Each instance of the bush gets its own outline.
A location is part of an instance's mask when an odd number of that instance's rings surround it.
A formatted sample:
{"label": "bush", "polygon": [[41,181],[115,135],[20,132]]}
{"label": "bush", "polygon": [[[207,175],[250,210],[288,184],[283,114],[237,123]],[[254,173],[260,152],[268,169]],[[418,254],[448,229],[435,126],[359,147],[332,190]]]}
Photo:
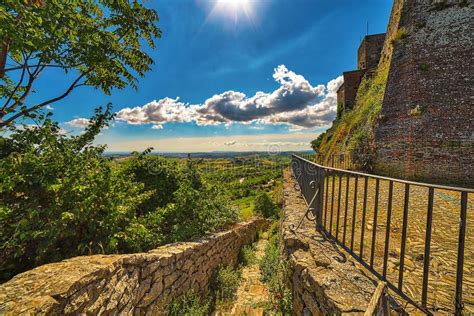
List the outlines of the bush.
{"label": "bush", "polygon": [[204,316],[209,315],[210,304],[208,300],[203,300],[196,294],[192,292],[188,292],[179,300],[173,300],[171,304],[168,306],[167,315],[172,316]]}
{"label": "bush", "polygon": [[260,214],[264,216],[265,218],[269,218],[276,215],[276,211],[277,209],[275,205],[269,196],[266,192],[261,192],[255,199],[255,211]]}
{"label": "bush", "polygon": [[136,155],[121,165],[114,164],[103,155],[105,147],[93,145],[94,138],[113,117],[110,106],[104,111],[99,108],[84,133],[78,136],[68,136],[63,134],[57,124],[46,118],[43,124],[33,128],[12,129],[8,138],[0,136],[0,222],[0,252],[0,280],[6,280],[16,274],[42,264],[61,260],[75,256],[102,253],[118,253],[146,251],[163,243],[190,239],[212,231],[219,227],[237,221],[238,215],[219,188],[202,180],[201,175],[191,163],[181,166],[166,166],[160,158],[147,156],[149,150],[140,155]]}
{"label": "bush", "polygon": [[230,302],[235,299],[240,280],[241,272],[240,268],[234,268],[231,266],[221,266],[215,270],[211,280],[211,289],[215,297],[216,305],[224,304]]}
{"label": "bush", "polygon": [[253,264],[257,262],[256,254],[255,253],[256,249],[255,248],[255,244],[249,244],[251,245],[246,245],[242,247],[240,252],[239,255],[239,262],[244,266],[248,266]]}
{"label": "bush", "polygon": [[269,241],[265,250],[265,254],[260,263],[260,268],[262,275],[262,281],[267,284],[271,295],[271,297],[269,309],[271,314],[292,315],[292,294],[286,283],[289,277],[286,262],[281,259],[279,251],[278,226],[274,225],[269,231]]}
{"label": "bush", "polygon": [[123,231],[132,220],[136,211],[136,206],[148,197],[141,184],[130,180],[115,170],[103,155],[104,147],[92,145],[93,139],[110,117],[110,107],[103,113],[100,108],[93,118],[91,124],[82,135],[69,137],[62,134],[58,126],[48,120],[41,126],[34,128],[25,128],[14,130],[9,138],[3,138],[1,144],[0,179],[0,248],[2,254],[0,261],[0,279],[5,280],[18,273],[38,265],[78,255],[117,252],[117,243],[113,236],[118,232]]}

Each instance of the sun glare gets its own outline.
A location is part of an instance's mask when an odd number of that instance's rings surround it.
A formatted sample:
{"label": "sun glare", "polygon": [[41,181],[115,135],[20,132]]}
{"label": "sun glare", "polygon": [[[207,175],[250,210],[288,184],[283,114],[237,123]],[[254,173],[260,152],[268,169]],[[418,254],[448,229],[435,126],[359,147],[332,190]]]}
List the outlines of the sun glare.
{"label": "sun glare", "polygon": [[215,0],[214,4],[208,17],[217,17],[224,18],[228,22],[235,22],[233,23],[241,22],[242,18],[252,23],[254,22],[254,18],[255,4],[256,0]]}

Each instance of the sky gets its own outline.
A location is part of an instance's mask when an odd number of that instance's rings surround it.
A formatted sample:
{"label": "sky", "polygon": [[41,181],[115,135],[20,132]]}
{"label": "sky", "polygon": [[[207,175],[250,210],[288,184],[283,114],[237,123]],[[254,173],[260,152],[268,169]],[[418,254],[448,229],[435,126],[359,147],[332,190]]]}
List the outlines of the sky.
{"label": "sky", "polygon": [[[341,72],[356,69],[357,48],[368,27],[369,34],[385,32],[392,1],[382,0],[148,0],[145,5],[156,9],[160,18],[158,25],[164,34],[154,49],[144,48],[155,61],[151,71],[139,80],[138,89],[113,90],[110,97],[90,87],[80,87],[62,101],[52,104],[53,119],[59,122],[62,128],[71,133],[80,133],[96,107],[111,102],[117,115],[116,121],[99,135],[96,143],[107,144],[109,152],[125,152],[153,147],[155,151],[164,152],[310,150],[309,142],[330,126],[336,111],[336,90],[342,82]],[[40,100],[53,95],[68,83],[68,76],[58,71],[43,74],[35,89],[34,99]]]}

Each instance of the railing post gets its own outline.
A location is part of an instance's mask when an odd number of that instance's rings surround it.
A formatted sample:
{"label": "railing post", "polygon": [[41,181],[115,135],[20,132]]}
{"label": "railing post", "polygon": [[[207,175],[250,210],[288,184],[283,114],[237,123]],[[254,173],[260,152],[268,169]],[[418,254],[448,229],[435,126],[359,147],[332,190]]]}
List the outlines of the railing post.
{"label": "railing post", "polygon": [[323,225],[322,224],[323,201],[325,180],[324,173],[325,173],[324,169],[320,168],[319,169],[317,173],[318,180],[319,193],[318,198],[314,201],[316,205],[315,206],[316,211],[317,209],[316,216],[316,227],[318,230],[322,230]]}

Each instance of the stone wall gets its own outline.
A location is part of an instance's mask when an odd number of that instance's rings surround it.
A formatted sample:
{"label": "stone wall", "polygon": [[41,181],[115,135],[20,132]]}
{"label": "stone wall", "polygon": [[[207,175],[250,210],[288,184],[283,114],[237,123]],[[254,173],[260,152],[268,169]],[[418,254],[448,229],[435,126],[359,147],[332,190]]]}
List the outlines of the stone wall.
{"label": "stone wall", "polygon": [[362,315],[366,309],[375,290],[375,280],[372,280],[359,269],[351,259],[340,247],[327,239],[316,230],[314,222],[305,219],[299,229],[294,233],[288,228],[292,224],[297,224],[304,215],[307,207],[299,192],[294,189],[294,180],[290,177],[290,173],[286,171],[284,185],[284,201],[282,225],[281,229],[282,249],[283,255],[288,261],[291,276],[290,283],[293,293],[294,315],[339,315],[343,314]]}
{"label": "stone wall", "polygon": [[380,58],[385,39],[386,33],[380,34],[374,34],[365,36],[362,42],[359,47],[358,52],[358,69],[361,70],[373,71],[377,68]]}
{"label": "stone wall", "polygon": [[387,85],[379,121],[375,129],[375,142],[376,150],[375,171],[379,173],[399,177],[446,183],[472,184],[474,173],[474,105],[473,93],[474,79],[472,74],[474,33],[471,28],[474,23],[474,6],[472,0],[407,0],[395,2],[394,9],[399,8],[399,16],[392,16],[389,26],[389,32],[394,34],[388,38],[384,50],[393,49]]}
{"label": "stone wall", "polygon": [[258,231],[267,224],[264,219],[254,219],[237,225],[228,231],[217,233],[196,242],[175,243],[158,248],[146,253],[115,255],[98,255],[77,257],[60,262],[44,265],[16,276],[8,282],[0,285],[0,315],[37,314],[65,315],[88,314],[160,315],[168,302],[190,290],[202,294],[206,293],[212,272],[220,264],[228,265],[236,263],[241,247],[253,241]]}
{"label": "stone wall", "polygon": [[338,89],[337,96],[337,103],[343,106],[344,110],[349,110],[354,108],[356,99],[357,91],[359,87],[363,77],[365,73],[365,70],[355,70],[353,71],[348,71],[343,73],[343,77],[344,81],[340,88]]}

